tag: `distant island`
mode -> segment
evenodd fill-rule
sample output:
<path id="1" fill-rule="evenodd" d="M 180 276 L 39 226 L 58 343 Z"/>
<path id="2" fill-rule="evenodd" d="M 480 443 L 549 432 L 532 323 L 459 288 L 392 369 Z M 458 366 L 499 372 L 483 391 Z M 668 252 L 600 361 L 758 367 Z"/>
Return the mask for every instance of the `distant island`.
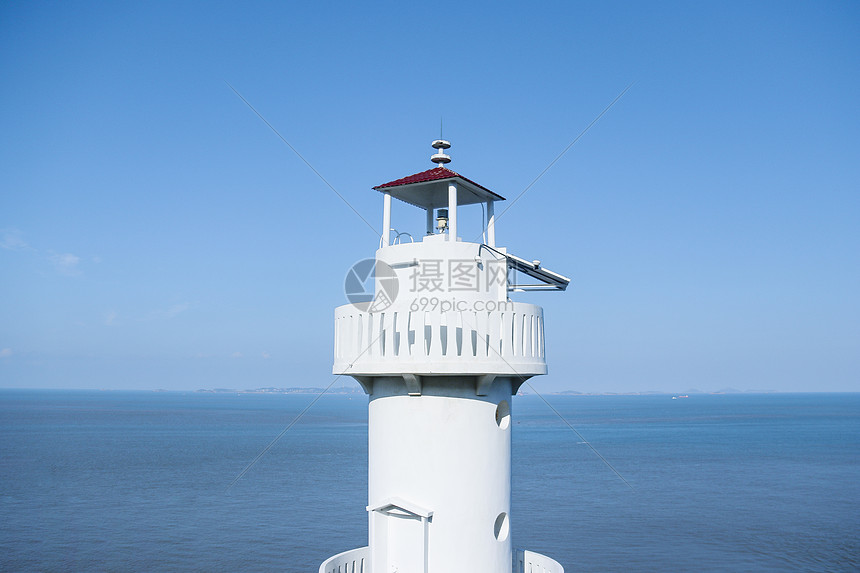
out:
<path id="1" fill-rule="evenodd" d="M 328 394 L 355 394 L 364 393 L 362 389 L 357 385 L 353 387 L 347 386 L 341 386 L 327 389 L 315 387 L 292 387 L 286 388 L 268 387 L 253 389 L 229 389 L 225 388 L 203 389 L 196 390 L 196 392 L 207 393 L 231 393 L 254 394 L 320 394 L 324 392 Z"/>
<path id="2" fill-rule="evenodd" d="M 318 387 L 289 387 L 285 388 L 267 387 L 252 389 L 233 389 L 227 388 L 199 389 L 195 392 L 206 393 L 259 394 L 311 394 L 318 395 L 323 393 L 330 394 L 363 394 L 361 387 L 357 385 L 351 386 L 342 386 L 326 389 Z M 656 390 L 648 391 L 614 392 L 583 392 L 572 390 L 540 392 L 542 394 L 560 396 L 608 396 L 617 395 L 621 396 L 646 395 L 680 395 L 726 394 L 745 393 L 754 394 L 775 393 L 775 390 L 740 390 L 733 388 L 724 388 L 716 391 L 708 392 L 693 388 L 679 393 Z M 527 395 L 535 393 L 522 389 L 517 395 Z"/>

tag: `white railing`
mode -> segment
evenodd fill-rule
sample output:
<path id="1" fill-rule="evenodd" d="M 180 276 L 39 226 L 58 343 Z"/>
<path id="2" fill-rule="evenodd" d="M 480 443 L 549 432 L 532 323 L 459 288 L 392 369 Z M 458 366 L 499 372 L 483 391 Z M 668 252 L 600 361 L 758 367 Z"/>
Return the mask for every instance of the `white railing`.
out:
<path id="1" fill-rule="evenodd" d="M 564 573 L 563 567 L 557 562 L 551 558 L 538 553 L 526 550 L 517 550 L 514 565 L 514 573 Z"/>
<path id="2" fill-rule="evenodd" d="M 361 547 L 332 556 L 322 563 L 319 569 L 319 573 L 368 573 L 367 563 L 369 556 L 369 547 Z"/>
<path id="3" fill-rule="evenodd" d="M 396 374 L 406 372 L 417 374 L 481 373 L 534 375 L 546 373 L 543 312 L 541 307 L 533 304 L 510 302 L 505 310 L 432 312 L 428 311 L 403 311 L 363 312 L 351 305 L 338 306 L 335 313 L 335 351 L 334 372 L 350 374 Z"/>

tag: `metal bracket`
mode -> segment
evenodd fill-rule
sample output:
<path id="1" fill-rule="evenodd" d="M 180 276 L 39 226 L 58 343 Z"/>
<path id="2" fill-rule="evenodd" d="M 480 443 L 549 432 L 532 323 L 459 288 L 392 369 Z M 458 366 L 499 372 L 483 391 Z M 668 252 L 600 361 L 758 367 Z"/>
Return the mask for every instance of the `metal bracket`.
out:
<path id="1" fill-rule="evenodd" d="M 487 395 L 497 375 L 495 374 L 485 374 L 477 376 L 476 387 L 476 394 L 479 396 L 483 396 Z"/>
<path id="2" fill-rule="evenodd" d="M 353 378 L 360 384 L 362 388 L 368 395 L 372 395 L 373 385 L 373 376 L 366 376 L 352 375 Z"/>
<path id="3" fill-rule="evenodd" d="M 405 372 L 402 376 L 406 385 L 408 394 L 411 396 L 420 396 L 422 392 L 422 387 L 421 376 L 413 374 L 406 374 Z"/>

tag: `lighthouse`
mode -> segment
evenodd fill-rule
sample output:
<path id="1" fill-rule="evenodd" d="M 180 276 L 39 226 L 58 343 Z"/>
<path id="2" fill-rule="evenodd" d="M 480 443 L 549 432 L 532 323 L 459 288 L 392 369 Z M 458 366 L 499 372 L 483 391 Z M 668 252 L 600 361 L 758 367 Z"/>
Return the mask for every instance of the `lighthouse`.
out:
<path id="1" fill-rule="evenodd" d="M 546 373 L 543 308 L 510 298 L 513 294 L 533 290 L 565 290 L 570 279 L 544 268 L 539 261 L 517 257 L 496 244 L 496 205 L 505 198 L 448 168 L 450 142 L 441 139 L 432 142 L 434 168 L 373 187 L 382 195 L 382 234 L 374 257 L 357 263 L 346 276 L 345 287 L 349 303 L 335 309 L 334 374 L 353 376 L 368 395 L 368 546 L 333 555 L 320 566 L 319 573 L 450 573 L 460 571 L 491 573 L 563 573 L 563 568 L 550 557 L 513 546 L 511 533 L 519 526 L 511 511 L 511 434 L 512 398 L 528 378 Z M 391 217 L 393 200 L 426 211 L 424 229 L 404 229 Z M 461 215 L 478 211 L 461 207 L 480 205 L 481 227 L 478 236 L 460 236 Z"/>

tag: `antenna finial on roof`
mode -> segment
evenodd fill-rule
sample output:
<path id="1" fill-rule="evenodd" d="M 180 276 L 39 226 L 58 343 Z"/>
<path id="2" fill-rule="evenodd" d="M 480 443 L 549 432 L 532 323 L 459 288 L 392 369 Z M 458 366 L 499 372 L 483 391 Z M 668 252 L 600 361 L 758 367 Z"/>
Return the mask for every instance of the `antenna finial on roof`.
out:
<path id="1" fill-rule="evenodd" d="M 441 151 L 438 151 L 437 153 L 431 156 L 431 161 L 437 164 L 448 164 L 451 160 L 450 156 L 446 154 Z M 450 142 L 442 139 L 432 141 L 432 147 L 437 150 L 442 150 L 450 148 L 451 146 Z"/>

